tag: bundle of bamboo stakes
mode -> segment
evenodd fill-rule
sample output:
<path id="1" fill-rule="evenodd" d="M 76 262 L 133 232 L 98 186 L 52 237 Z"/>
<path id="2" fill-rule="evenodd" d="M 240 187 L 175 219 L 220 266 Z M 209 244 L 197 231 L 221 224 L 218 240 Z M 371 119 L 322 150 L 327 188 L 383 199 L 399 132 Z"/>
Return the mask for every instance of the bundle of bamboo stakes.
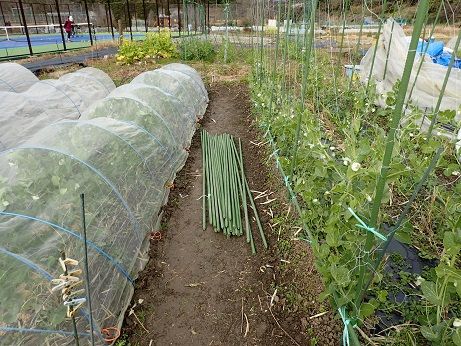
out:
<path id="1" fill-rule="evenodd" d="M 256 253 L 252 229 L 249 218 L 249 208 L 253 211 L 256 223 L 259 230 L 263 246 L 267 249 L 267 241 L 258 214 L 244 171 L 242 148 L 240 139 L 238 139 L 238 150 L 234 139 L 230 134 L 211 135 L 202 129 L 201 137 L 203 164 L 203 217 L 203 230 L 207 229 L 207 214 L 209 224 L 213 226 L 215 232 L 222 232 L 227 236 L 241 236 L 245 227 L 246 240 L 250 245 L 253 253 Z M 241 222 L 243 213 L 244 224 Z"/>

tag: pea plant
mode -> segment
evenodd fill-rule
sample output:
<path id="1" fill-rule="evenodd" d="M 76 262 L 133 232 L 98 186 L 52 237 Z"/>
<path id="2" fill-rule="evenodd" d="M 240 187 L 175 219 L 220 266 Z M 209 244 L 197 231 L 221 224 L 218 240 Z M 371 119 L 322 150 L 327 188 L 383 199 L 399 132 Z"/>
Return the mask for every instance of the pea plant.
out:
<path id="1" fill-rule="evenodd" d="M 302 205 L 302 221 L 309 229 L 311 246 L 316 258 L 317 267 L 324 280 L 325 290 L 322 298 L 329 298 L 337 308 L 345 307 L 352 324 L 358 327 L 372 327 L 374 312 L 389 306 L 390 293 L 383 288 L 386 263 L 389 257 L 386 251 L 390 237 L 417 248 L 425 258 L 438 259 L 437 267 L 426 270 L 420 277 L 410 277 L 409 282 L 424 308 L 419 310 L 419 315 L 405 315 L 406 321 L 421 325 L 417 338 L 435 344 L 459 344 L 459 307 L 461 292 L 459 257 L 461 242 L 458 218 L 461 199 L 455 192 L 461 189 L 458 179 L 460 170 L 453 143 L 445 136 L 428 136 L 420 130 L 417 121 L 422 115 L 418 109 L 409 106 L 404 125 L 396 130 L 394 146 L 382 197 L 376 227 L 370 225 L 376 193 L 376 183 L 379 179 L 392 115 L 395 108 L 399 83 L 386 97 L 386 106 L 381 108 L 374 105 L 377 97 L 372 86 L 368 91 L 355 81 L 351 82 L 340 74 L 332 75 L 331 64 L 325 63 L 329 57 L 320 55 L 307 77 L 305 105 L 298 103 L 301 80 L 292 81 L 287 90 L 287 77 L 278 71 L 262 73 L 260 66 L 255 69 L 252 90 L 254 112 L 261 125 L 270 131 L 277 145 L 280 161 L 285 172 L 290 172 L 293 162 L 293 146 L 297 146 L 297 158 L 289 180 Z M 301 119 L 299 143 L 295 143 L 297 119 Z M 259 82 L 263 75 L 267 80 L 263 83 Z M 395 305 L 389 309 L 397 310 Z"/>

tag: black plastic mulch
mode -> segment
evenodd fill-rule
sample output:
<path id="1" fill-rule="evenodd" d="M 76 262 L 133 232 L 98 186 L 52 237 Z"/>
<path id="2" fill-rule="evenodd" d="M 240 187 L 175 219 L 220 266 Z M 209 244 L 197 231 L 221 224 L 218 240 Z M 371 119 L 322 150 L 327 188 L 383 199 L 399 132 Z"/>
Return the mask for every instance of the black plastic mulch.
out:
<path id="1" fill-rule="evenodd" d="M 44 59 L 31 62 L 25 62 L 20 65 L 22 65 L 33 72 L 37 72 L 44 69 L 49 69 L 58 66 L 77 64 L 82 64 L 86 61 L 92 59 L 102 58 L 105 56 L 114 56 L 117 52 L 117 47 L 107 47 L 103 48 L 89 52 L 78 54 L 79 55 L 65 56 L 59 55 L 53 58 Z"/>

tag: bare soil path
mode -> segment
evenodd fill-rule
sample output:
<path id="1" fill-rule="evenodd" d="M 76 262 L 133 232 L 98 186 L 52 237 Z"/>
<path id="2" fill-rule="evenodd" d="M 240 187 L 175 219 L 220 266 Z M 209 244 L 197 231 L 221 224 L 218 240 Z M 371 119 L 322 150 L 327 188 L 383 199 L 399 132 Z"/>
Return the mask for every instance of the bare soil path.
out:
<path id="1" fill-rule="evenodd" d="M 170 195 L 170 200 L 164 211 L 161 241 L 151 241 L 150 260 L 137 282 L 133 304 L 138 303 L 131 316 L 127 316 L 123 332 L 131 345 L 307 345 L 310 338 L 306 333 L 307 325 L 298 313 L 285 311 L 282 303 L 269 309 L 269 304 L 276 287 L 281 284 L 279 273 L 280 260 L 277 255 L 277 238 L 270 230 L 271 218 L 260 208 L 260 213 L 271 247 L 270 251 L 264 251 L 259 238 L 254 230 L 258 254 L 253 257 L 244 237 L 227 239 L 222 233 L 215 233 L 209 225 L 206 231 L 202 231 L 202 162 L 199 131 L 197 131 L 192 144 L 188 161 L 182 171 L 178 173 L 175 187 Z M 265 151 L 249 142 L 257 140 L 258 133 L 251 125 L 248 88 L 240 83 L 219 82 L 210 87 L 210 104 L 203 121 L 204 128 L 211 133 L 227 133 L 242 139 L 246 172 L 251 188 L 259 191 L 283 189 L 272 185 L 266 162 L 267 158 Z M 307 258 L 308 271 L 313 278 L 316 291 L 322 288 L 317 273 L 313 273 L 311 259 Z M 280 295 L 274 295 L 275 301 L 279 303 Z M 284 198 L 282 193 L 280 193 L 279 200 Z"/>

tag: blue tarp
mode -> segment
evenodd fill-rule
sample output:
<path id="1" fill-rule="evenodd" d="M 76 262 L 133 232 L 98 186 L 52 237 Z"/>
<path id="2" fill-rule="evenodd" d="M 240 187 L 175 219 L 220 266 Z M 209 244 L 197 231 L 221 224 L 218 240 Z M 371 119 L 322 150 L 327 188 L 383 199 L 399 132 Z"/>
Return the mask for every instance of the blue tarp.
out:
<path id="1" fill-rule="evenodd" d="M 428 42 L 423 41 L 418 43 L 417 52 L 422 53 L 427 49 L 426 55 L 427 53 L 431 58 L 434 63 L 445 66 L 448 66 L 452 58 L 452 54 L 444 51 L 444 42 L 440 41 L 430 40 L 432 41 Z M 453 67 L 461 69 L 461 59 L 455 58 Z"/>

